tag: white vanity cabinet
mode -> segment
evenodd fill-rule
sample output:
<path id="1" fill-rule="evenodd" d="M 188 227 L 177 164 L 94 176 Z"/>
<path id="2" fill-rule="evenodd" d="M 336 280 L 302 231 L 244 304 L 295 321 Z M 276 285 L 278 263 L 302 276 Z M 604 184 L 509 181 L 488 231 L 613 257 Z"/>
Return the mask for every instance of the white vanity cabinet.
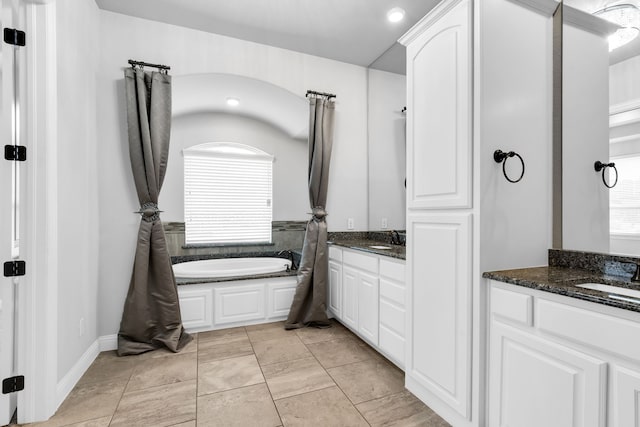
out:
<path id="1" fill-rule="evenodd" d="M 404 367 L 405 324 L 404 261 L 385 256 L 366 253 L 360 251 L 330 246 L 329 251 L 329 290 L 327 298 L 329 315 L 336 318 L 342 323 L 401 368 Z"/>
<path id="2" fill-rule="evenodd" d="M 640 339 L 640 313 L 633 312 L 490 280 L 489 377 L 489 426 L 531 426 L 640 427 Z"/>

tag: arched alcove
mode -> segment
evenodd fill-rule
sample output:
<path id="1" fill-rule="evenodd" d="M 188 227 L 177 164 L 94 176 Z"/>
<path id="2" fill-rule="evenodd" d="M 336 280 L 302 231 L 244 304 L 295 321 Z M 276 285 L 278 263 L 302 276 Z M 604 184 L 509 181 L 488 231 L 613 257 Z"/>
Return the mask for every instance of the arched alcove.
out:
<path id="1" fill-rule="evenodd" d="M 306 139 L 308 135 L 308 104 L 305 98 L 273 84 L 260 80 L 238 75 L 218 73 L 208 73 L 177 76 L 173 76 L 172 115 L 176 117 L 190 114 L 209 113 L 224 113 L 241 115 L 269 123 L 294 139 Z M 239 100 L 239 105 L 230 107 L 227 103 L 227 98 L 233 98 Z"/>

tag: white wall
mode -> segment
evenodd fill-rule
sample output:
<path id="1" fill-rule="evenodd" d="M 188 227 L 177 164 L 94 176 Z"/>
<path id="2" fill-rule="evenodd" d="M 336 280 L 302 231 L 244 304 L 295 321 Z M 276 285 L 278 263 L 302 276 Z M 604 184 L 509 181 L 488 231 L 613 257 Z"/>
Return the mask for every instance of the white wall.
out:
<path id="1" fill-rule="evenodd" d="M 172 133 L 169 157 L 169 163 L 159 203 L 164 211 L 162 217 L 164 221 L 184 221 L 184 167 L 182 149 L 208 142 L 235 142 L 256 147 L 274 156 L 273 171 L 273 221 L 299 221 L 308 219 L 309 206 L 307 176 L 308 142 L 292 138 L 270 124 L 246 117 L 236 115 L 219 113 L 201 113 L 174 117 L 172 124 Z"/>
<path id="2" fill-rule="evenodd" d="M 609 191 L 603 184 L 600 173 L 594 171 L 594 161 L 608 162 L 609 156 L 609 94 L 608 83 L 609 63 L 608 44 L 605 36 L 596 34 L 566 23 L 563 27 L 563 140 L 563 249 L 599 252 L 609 252 Z"/>
<path id="3" fill-rule="evenodd" d="M 631 101 L 636 101 L 640 100 L 640 80 L 638 77 L 640 74 L 640 55 L 634 57 L 611 66 L 609 71 L 610 105 L 614 105 L 624 103 Z"/>
<path id="4" fill-rule="evenodd" d="M 130 277 L 139 217 L 131 213 L 138 208 L 128 155 L 123 93 L 123 70 L 129 58 L 170 65 L 173 76 L 212 72 L 236 74 L 263 80 L 302 95 L 309 89 L 337 93 L 334 140 L 327 207 L 329 215 L 327 219 L 330 230 L 346 230 L 348 218 L 353 218 L 356 230 L 367 230 L 367 102 L 366 68 L 194 30 L 141 19 L 100 10 L 100 55 L 97 87 L 98 117 L 98 142 L 99 210 L 101 214 L 100 233 L 99 335 L 117 333 Z"/>
<path id="5" fill-rule="evenodd" d="M 406 104 L 406 76 L 377 70 L 368 69 L 368 110 L 369 206 L 369 230 L 382 230 L 382 218 L 387 218 L 387 229 L 405 229 L 406 211 L 406 193 L 404 183 L 406 176 L 406 147 L 405 116 L 401 111 Z"/>
<path id="6" fill-rule="evenodd" d="M 98 9 L 94 1 L 78 0 L 58 0 L 56 4 L 57 52 L 58 71 L 57 75 L 58 155 L 58 292 L 58 381 L 66 374 L 97 338 L 98 248 L 98 230 L 101 213 L 98 208 L 98 178 L 96 174 L 96 150 L 97 146 L 96 119 L 96 80 L 98 35 L 97 30 L 99 24 Z"/>

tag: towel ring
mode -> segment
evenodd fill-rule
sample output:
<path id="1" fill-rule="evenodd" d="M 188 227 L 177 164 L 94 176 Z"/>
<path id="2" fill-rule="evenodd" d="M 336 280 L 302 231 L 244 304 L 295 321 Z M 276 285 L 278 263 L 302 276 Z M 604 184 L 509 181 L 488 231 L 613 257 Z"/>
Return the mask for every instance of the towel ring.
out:
<path id="1" fill-rule="evenodd" d="M 519 182 L 523 178 L 525 171 L 525 164 L 523 158 L 517 153 L 513 151 L 506 152 L 506 153 L 501 150 L 495 150 L 493 157 L 496 163 L 502 163 L 503 174 L 506 179 L 511 183 L 515 183 Z M 509 177 L 506 171 L 506 167 L 507 159 L 516 156 L 520 161 L 522 166 L 522 170 L 521 174 L 518 178 L 514 180 Z"/>
<path id="2" fill-rule="evenodd" d="M 618 179 L 618 172 L 614 162 L 609 163 L 603 163 L 597 160 L 594 164 L 594 168 L 596 172 L 602 171 L 602 180 L 605 186 L 610 189 L 616 186 Z M 615 182 L 611 185 L 608 184 L 605 177 L 605 172 L 607 168 L 612 168 L 615 172 Z"/>

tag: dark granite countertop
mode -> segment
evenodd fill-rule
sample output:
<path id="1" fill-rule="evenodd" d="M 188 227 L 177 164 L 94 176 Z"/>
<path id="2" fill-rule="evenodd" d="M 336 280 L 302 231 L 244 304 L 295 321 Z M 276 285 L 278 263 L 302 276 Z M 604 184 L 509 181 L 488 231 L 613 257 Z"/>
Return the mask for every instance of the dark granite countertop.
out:
<path id="1" fill-rule="evenodd" d="M 399 245 L 392 245 L 386 241 L 369 239 L 343 239 L 335 238 L 327 243 L 347 248 L 389 257 L 404 260 L 406 259 L 406 247 Z M 383 246 L 390 247 L 390 249 L 379 249 L 371 248 L 371 246 Z"/>
<path id="2" fill-rule="evenodd" d="M 515 285 L 562 295 L 587 301 L 637 312 L 640 312 L 640 304 L 610 298 L 609 293 L 577 287 L 576 285 L 587 283 L 597 283 L 632 289 L 640 291 L 640 283 L 630 281 L 628 277 L 603 274 L 585 269 L 550 266 L 488 272 L 483 273 L 483 277 Z"/>
<path id="3" fill-rule="evenodd" d="M 285 271 L 274 273 L 262 274 L 239 276 L 226 277 L 214 278 L 176 278 L 176 283 L 178 286 L 199 284 L 206 283 L 215 283 L 231 281 L 236 281 L 258 279 L 297 276 L 297 270 L 287 272 Z"/>

